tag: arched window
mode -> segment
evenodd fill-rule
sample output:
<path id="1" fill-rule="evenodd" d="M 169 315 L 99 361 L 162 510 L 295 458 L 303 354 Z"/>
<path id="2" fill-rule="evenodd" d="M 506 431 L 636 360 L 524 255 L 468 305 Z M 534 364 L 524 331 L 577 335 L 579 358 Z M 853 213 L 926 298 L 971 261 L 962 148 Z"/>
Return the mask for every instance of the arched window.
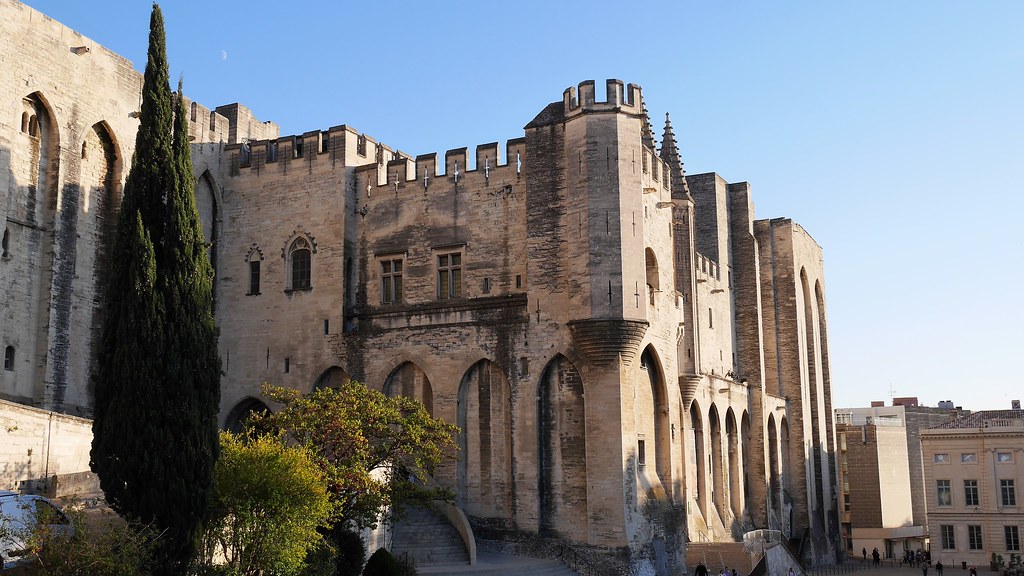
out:
<path id="1" fill-rule="evenodd" d="M 253 244 L 246 259 L 249 267 L 249 287 L 247 295 L 260 295 L 261 273 L 261 262 L 263 259 L 263 254 L 258 245 Z"/>
<path id="2" fill-rule="evenodd" d="M 21 122 L 21 132 L 27 133 L 29 128 L 29 116 L 28 112 L 23 112 Z"/>
<path id="3" fill-rule="evenodd" d="M 311 288 L 311 248 L 309 243 L 303 236 L 295 240 L 291 245 L 288 252 L 289 286 L 289 290 L 306 290 Z"/>
<path id="4" fill-rule="evenodd" d="M 5 352 L 4 369 L 8 371 L 14 371 L 14 366 L 15 350 L 13 346 L 7 346 Z"/>

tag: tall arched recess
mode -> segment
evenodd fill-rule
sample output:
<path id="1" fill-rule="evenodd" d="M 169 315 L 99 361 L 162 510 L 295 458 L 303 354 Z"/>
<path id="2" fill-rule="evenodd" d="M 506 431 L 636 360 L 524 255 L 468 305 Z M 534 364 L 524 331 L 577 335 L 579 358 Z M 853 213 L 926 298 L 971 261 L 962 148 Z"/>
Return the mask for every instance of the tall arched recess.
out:
<path id="1" fill-rule="evenodd" d="M 825 511 L 824 486 L 828 479 L 823 474 L 821 424 L 824 419 L 818 405 L 823 405 L 821 395 L 818 345 L 817 338 L 817 328 L 818 318 L 814 311 L 815 303 L 812 299 L 806 268 L 800 268 L 801 294 L 804 310 L 804 320 L 803 345 L 806 360 L 807 390 L 809 394 L 810 416 L 812 439 L 812 460 L 811 464 L 814 476 L 814 484 L 812 493 L 808 495 L 808 505 L 812 512 L 813 518 L 820 519 L 822 526 L 827 526 Z"/>
<path id="2" fill-rule="evenodd" d="M 80 157 L 80 195 L 76 227 L 77 238 L 75 268 L 78 272 L 72 296 L 73 310 L 84 322 L 71 322 L 72 341 L 85 344 L 91 352 L 90 357 L 72 357 L 69 381 L 89 381 L 90 398 L 92 389 L 90 374 L 95 372 L 101 330 L 106 306 L 107 280 L 111 263 L 117 215 L 120 203 L 119 170 L 121 163 L 117 155 L 117 147 L 107 123 L 99 122 L 86 131 L 81 144 Z"/>
<path id="3" fill-rule="evenodd" d="M 211 265 L 214 271 L 213 288 L 214 307 L 216 308 L 217 286 L 216 287 L 217 277 L 218 257 L 219 221 L 220 217 L 215 184 L 210 174 L 207 170 L 200 177 L 195 186 L 195 197 L 197 209 L 204 238 L 204 242 L 208 245 L 208 253 Z"/>
<path id="4" fill-rule="evenodd" d="M 6 222 L 13 236 L 11 250 L 23 252 L 25 276 L 17 284 L 11 281 L 15 276 L 6 269 L 2 277 L 3 285 L 10 297 L 33 303 L 29 308 L 25 325 L 34 328 L 21 335 L 25 357 L 31 358 L 31 367 L 41 367 L 54 360 L 47 357 L 50 331 L 41 327 L 47 326 L 53 276 L 55 223 L 58 175 L 60 168 L 60 130 L 52 108 L 42 94 L 36 92 L 22 98 L 23 131 L 11 135 L 9 171 L 6 175 L 10 180 L 5 199 Z M 28 378 L 19 378 L 14 390 L 3 388 L 4 393 L 30 397 L 47 409 L 61 409 L 62 401 L 50 396 L 63 396 L 66 381 L 58 381 L 56 375 L 52 386 L 46 386 L 43 373 L 35 372 Z M 65 240 L 74 240 L 74 233 L 64 235 Z"/>
<path id="5" fill-rule="evenodd" d="M 588 528 L 587 476 L 584 386 L 578 368 L 564 356 L 558 354 L 548 364 L 542 374 L 538 388 L 538 456 L 539 530 L 542 536 L 557 536 L 578 541 L 586 541 Z"/>
<path id="6" fill-rule="evenodd" d="M 637 450 L 640 450 L 639 440 L 643 440 L 645 454 L 643 458 L 638 455 L 639 462 L 646 462 L 646 466 L 654 465 L 653 469 L 666 492 L 671 491 L 671 451 L 668 397 L 665 380 L 659 359 L 654 347 L 649 345 L 643 351 L 640 358 L 639 368 L 641 372 L 641 378 L 646 380 L 637 388 L 636 409 L 636 425 L 638 436 Z"/>
<path id="7" fill-rule="evenodd" d="M 260 400 L 252 397 L 246 397 L 237 403 L 228 414 L 225 421 L 225 430 L 235 433 L 239 433 L 243 432 L 248 421 L 253 415 L 265 414 L 270 411 L 266 404 Z"/>
<path id="8" fill-rule="evenodd" d="M 690 422 L 693 439 L 693 469 L 696 482 L 695 490 L 697 506 L 702 519 L 706 517 L 708 511 L 707 506 L 707 460 L 705 454 L 704 430 L 700 407 L 697 402 L 693 401 L 690 407 Z"/>
<path id="9" fill-rule="evenodd" d="M 386 380 L 383 390 L 385 394 L 391 397 L 400 396 L 415 399 L 423 403 L 429 414 L 433 417 L 433 399 L 432 388 L 428 378 L 421 368 L 412 362 L 405 362 L 392 371 Z"/>
<path id="10" fill-rule="evenodd" d="M 337 366 L 332 366 L 323 372 L 314 383 L 313 389 L 329 388 L 336 389 L 349 382 L 351 378 L 345 370 Z"/>
<path id="11" fill-rule="evenodd" d="M 512 455 L 510 390 L 507 378 L 498 366 L 489 360 L 480 360 L 465 373 L 460 383 L 458 395 L 457 424 L 460 430 L 458 437 L 460 452 L 457 473 L 457 503 L 468 516 L 488 518 L 512 518 Z"/>

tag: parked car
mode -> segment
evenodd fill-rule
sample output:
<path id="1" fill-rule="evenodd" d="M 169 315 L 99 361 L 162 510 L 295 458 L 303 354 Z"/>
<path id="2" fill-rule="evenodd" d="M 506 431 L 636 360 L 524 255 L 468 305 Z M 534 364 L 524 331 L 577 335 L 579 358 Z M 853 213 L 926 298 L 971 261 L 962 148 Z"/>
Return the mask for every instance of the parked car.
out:
<path id="1" fill-rule="evenodd" d="M 10 569 L 26 561 L 29 554 L 28 546 L 30 535 L 41 526 L 45 526 L 54 533 L 60 535 L 72 535 L 74 530 L 72 523 L 59 507 L 45 497 L 33 495 L 23 495 L 7 491 L 0 491 L 0 557 L 3 563 L 3 570 Z"/>

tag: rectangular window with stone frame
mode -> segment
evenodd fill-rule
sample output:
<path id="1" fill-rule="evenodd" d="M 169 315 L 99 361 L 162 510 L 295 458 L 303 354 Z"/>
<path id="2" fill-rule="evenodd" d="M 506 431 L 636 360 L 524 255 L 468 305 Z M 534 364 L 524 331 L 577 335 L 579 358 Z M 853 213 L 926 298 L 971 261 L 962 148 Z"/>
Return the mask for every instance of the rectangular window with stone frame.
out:
<path id="1" fill-rule="evenodd" d="M 397 304 L 403 302 L 404 291 L 403 284 L 404 262 L 402 258 L 391 258 L 381 260 L 381 304 Z"/>
<path id="2" fill-rule="evenodd" d="M 950 480 L 937 480 L 936 484 L 937 506 L 951 506 L 952 504 Z"/>
<path id="3" fill-rule="evenodd" d="M 1021 552 L 1018 526 L 1014 525 L 1006 525 L 1004 528 L 1004 532 L 1006 548 L 1007 552 Z"/>
<path id="4" fill-rule="evenodd" d="M 971 507 L 975 507 L 979 505 L 978 484 L 978 480 L 964 480 L 964 484 L 965 506 Z"/>
<path id="5" fill-rule="evenodd" d="M 940 528 L 942 549 L 947 550 L 954 550 L 956 546 L 955 543 L 955 534 L 953 525 L 941 525 Z"/>
<path id="6" fill-rule="evenodd" d="M 969 550 L 983 550 L 982 525 L 967 525 L 968 533 Z"/>
<path id="7" fill-rule="evenodd" d="M 437 271 L 437 293 L 439 299 L 445 299 L 458 298 L 462 297 L 462 252 L 448 252 L 436 255 Z"/>
<path id="8" fill-rule="evenodd" d="M 1016 506 L 1015 483 L 1014 479 L 1000 479 L 1000 497 L 1001 505 L 1007 507 Z"/>

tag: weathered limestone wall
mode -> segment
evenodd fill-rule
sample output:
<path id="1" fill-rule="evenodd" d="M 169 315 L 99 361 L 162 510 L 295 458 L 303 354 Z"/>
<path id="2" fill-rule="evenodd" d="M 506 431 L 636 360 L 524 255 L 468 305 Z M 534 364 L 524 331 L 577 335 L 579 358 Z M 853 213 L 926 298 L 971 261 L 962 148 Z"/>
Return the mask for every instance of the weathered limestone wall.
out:
<path id="1" fill-rule="evenodd" d="M 63 414 L 37 409 L 6 401 L 0 399 L 0 490 L 17 491 L 24 482 L 47 480 L 53 476 L 79 472 L 89 471 L 89 455 L 92 439 L 92 421 Z"/>
<path id="2" fill-rule="evenodd" d="M 828 379 L 827 346 L 824 299 L 823 260 L 821 249 L 801 227 L 788 219 L 754 221 L 754 230 L 759 245 L 763 284 L 762 301 L 771 303 L 764 307 L 765 352 L 767 389 L 792 400 L 788 412 L 789 429 L 792 439 L 788 456 L 793 465 L 788 481 L 797 530 L 811 527 L 814 562 L 824 562 L 831 557 L 839 535 L 838 518 L 835 506 L 834 427 Z"/>

